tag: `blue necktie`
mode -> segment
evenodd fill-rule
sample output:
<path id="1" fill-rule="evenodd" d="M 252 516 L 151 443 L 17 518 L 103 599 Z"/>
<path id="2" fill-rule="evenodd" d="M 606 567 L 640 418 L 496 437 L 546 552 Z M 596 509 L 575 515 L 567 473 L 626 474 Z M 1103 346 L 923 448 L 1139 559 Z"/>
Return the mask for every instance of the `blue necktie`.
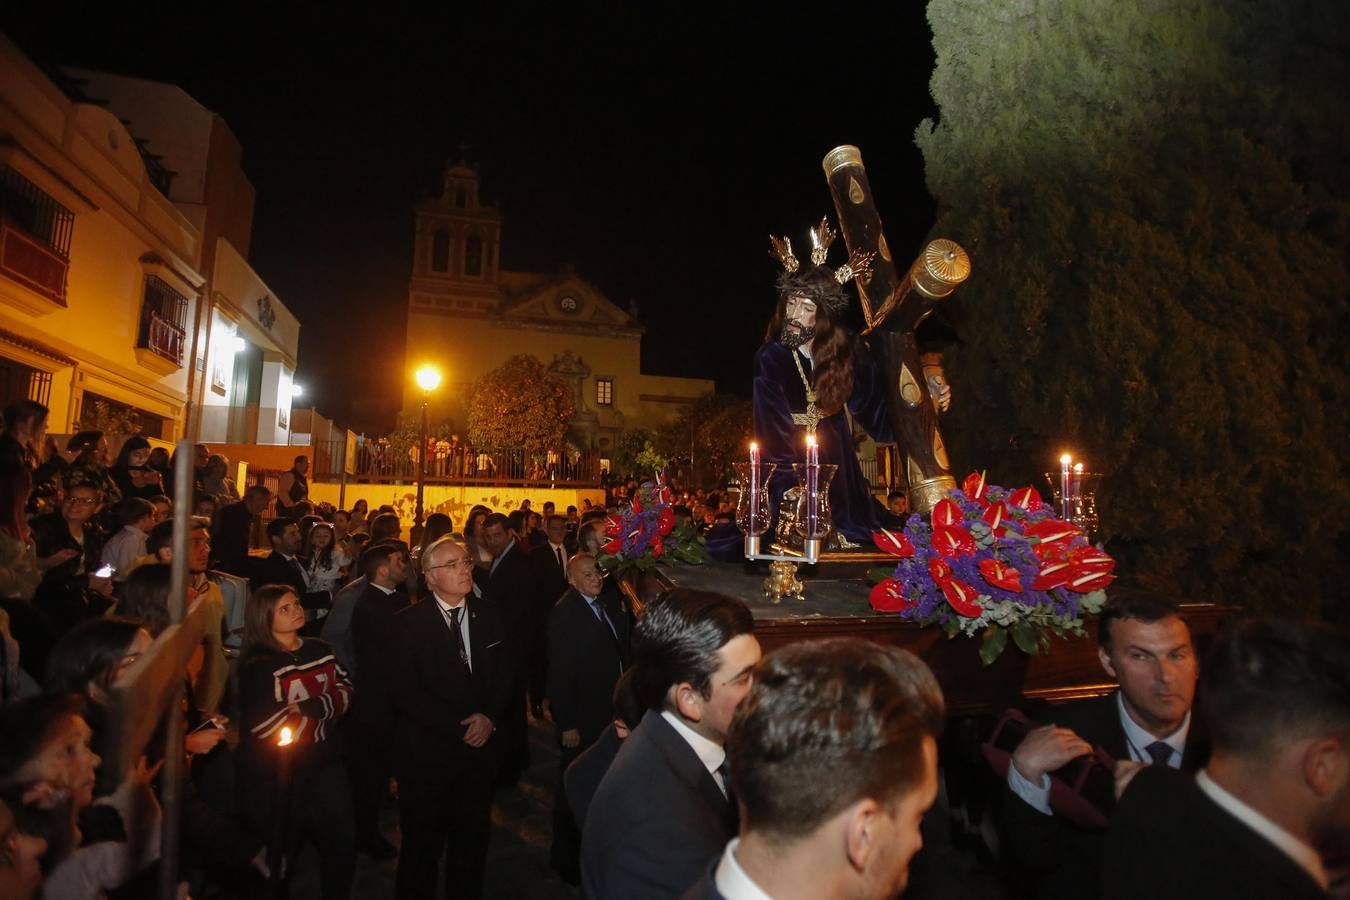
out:
<path id="1" fill-rule="evenodd" d="M 1173 753 L 1173 748 L 1165 742 L 1161 741 L 1155 741 L 1144 748 L 1152 760 L 1152 765 L 1168 765 Z"/>

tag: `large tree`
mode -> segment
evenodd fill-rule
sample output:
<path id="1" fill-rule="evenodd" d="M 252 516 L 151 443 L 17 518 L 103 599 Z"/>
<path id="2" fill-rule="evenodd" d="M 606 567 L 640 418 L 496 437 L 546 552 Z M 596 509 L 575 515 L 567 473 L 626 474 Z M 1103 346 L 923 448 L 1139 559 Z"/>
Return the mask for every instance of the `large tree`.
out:
<path id="1" fill-rule="evenodd" d="M 931 0 L 928 13 L 938 59 L 931 86 L 940 114 L 917 129 L 930 188 L 941 210 L 934 234 L 958 239 L 972 255 L 974 275 L 957 297 L 968 326 L 947 363 L 957 400 L 944 429 L 956 459 L 1004 483 L 1037 480 L 1067 446 L 1107 474 L 1099 499 L 1104 533 L 1125 577 L 1179 597 L 1314 611 L 1345 597 L 1350 491 L 1347 486 L 1347 244 L 1350 210 L 1345 149 L 1350 143 L 1341 91 L 1350 80 L 1345 5 L 1292 0 L 1103 3 L 1096 0 Z"/>
<path id="2" fill-rule="evenodd" d="M 541 361 L 531 355 L 516 355 L 479 378 L 474 384 L 468 412 L 469 438 L 475 447 L 518 450 L 536 453 L 562 448 L 567 429 L 575 413 L 575 404 L 571 391 L 563 381 L 548 371 Z"/>
<path id="3" fill-rule="evenodd" d="M 677 419 L 659 429 L 654 444 L 656 451 L 666 458 L 673 469 L 684 474 L 694 486 L 714 485 L 733 475 L 732 465 L 737 461 L 747 458 L 751 427 L 751 406 L 748 400 L 732 395 L 707 394 L 685 409 Z"/>

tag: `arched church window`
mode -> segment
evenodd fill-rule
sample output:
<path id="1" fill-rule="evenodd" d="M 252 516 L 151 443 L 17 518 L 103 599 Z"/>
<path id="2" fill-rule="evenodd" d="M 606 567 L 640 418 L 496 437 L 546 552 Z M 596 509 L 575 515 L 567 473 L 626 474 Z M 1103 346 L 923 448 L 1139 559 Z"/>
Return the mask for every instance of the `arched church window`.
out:
<path id="1" fill-rule="evenodd" d="M 482 264 L 483 242 L 480 238 L 471 236 L 465 240 L 465 265 L 464 272 L 466 276 L 480 276 L 482 272 Z"/>
<path id="2" fill-rule="evenodd" d="M 435 272 L 447 272 L 449 267 L 449 236 L 446 230 L 439 229 L 433 233 L 432 239 L 431 262 L 431 269 Z"/>

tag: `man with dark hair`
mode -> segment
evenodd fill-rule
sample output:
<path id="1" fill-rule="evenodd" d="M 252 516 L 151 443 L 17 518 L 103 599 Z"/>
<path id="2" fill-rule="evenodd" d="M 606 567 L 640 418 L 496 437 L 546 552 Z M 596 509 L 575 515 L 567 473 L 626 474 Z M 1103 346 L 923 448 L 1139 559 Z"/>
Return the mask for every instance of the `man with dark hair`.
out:
<path id="1" fill-rule="evenodd" d="M 514 783 L 529 762 L 526 710 L 528 660 L 531 640 L 535 630 L 531 573 L 524 548 L 520 546 L 511 519 L 500 513 L 492 513 L 484 519 L 480 528 L 483 544 L 494 558 L 481 584 L 484 600 L 495 608 L 505 628 L 511 657 L 514 663 L 510 692 L 511 700 L 504 720 L 498 723 L 504 756 L 501 772 L 502 783 Z"/>
<path id="2" fill-rule="evenodd" d="M 291 586 L 299 596 L 308 592 L 308 577 L 303 563 L 297 555 L 301 546 L 300 525 L 293 520 L 277 518 L 269 521 L 265 530 L 272 547 L 272 553 L 259 564 L 251 580 L 252 589 L 256 591 L 259 587 L 269 584 L 285 584 Z"/>
<path id="3" fill-rule="evenodd" d="M 1157 767 L 1121 766 L 1116 779 L 1122 795 L 1105 841 L 1102 886 L 1107 898 L 1276 898 L 1294 900 L 1327 896 L 1329 867 L 1350 861 L 1350 635 L 1320 624 L 1250 620 L 1232 626 L 1217 639 L 1207 659 L 1201 706 L 1214 744 L 1208 764 L 1193 778 Z"/>
<path id="4" fill-rule="evenodd" d="M 1014 751 L 1007 775 L 1008 790 L 1004 797 L 1006 838 L 1012 859 L 1037 883 L 1035 895 L 1042 898 L 1079 898 L 1097 896 L 1102 832 L 1074 824 L 1053 813 L 1049 803 L 1051 774 L 1098 746 L 1118 762 L 1131 760 L 1194 771 L 1205 761 L 1208 744 L 1194 732 L 1191 710 L 1199 668 L 1188 627 L 1174 604 L 1158 596 L 1121 593 L 1111 599 L 1098 619 L 1099 660 L 1106 674 L 1120 684 L 1118 690 L 1106 696 L 1056 705 L 1037 718 L 1038 724 Z"/>
<path id="5" fill-rule="evenodd" d="M 392 512 L 380 512 L 370 522 L 370 542 L 373 544 L 392 539 L 401 539 L 401 522 L 397 514 Z"/>
<path id="6" fill-rule="evenodd" d="M 221 508 L 217 513 L 212 538 L 213 556 L 216 568 L 241 577 L 248 577 L 250 573 L 249 556 L 250 536 L 254 522 L 270 502 L 271 496 L 270 490 L 264 485 L 254 485 L 247 489 L 242 499 Z"/>
<path id="7" fill-rule="evenodd" d="M 749 609 L 735 597 L 678 587 L 648 606 L 639 625 L 633 650 L 639 694 L 649 710 L 616 757 L 597 790 L 586 816 L 581 857 L 583 893 L 598 900 L 675 897 L 692 885 L 735 833 L 736 811 L 731 799 L 724 747 L 735 708 L 749 690 L 760 650 Z"/>
<path id="8" fill-rule="evenodd" d="M 378 827 L 380 801 L 385 792 L 391 768 L 387 740 L 394 727 L 393 699 L 389 695 L 392 665 L 400 652 L 394 616 L 410 604 L 400 588 L 405 580 L 408 561 L 404 548 L 397 543 L 386 542 L 368 546 L 360 556 L 360 568 L 366 581 L 365 590 L 353 608 L 350 627 L 351 642 L 355 656 L 357 689 L 352 714 L 348 719 L 348 767 L 352 788 L 358 850 L 376 859 L 393 858 L 397 850 L 381 836 Z"/>
<path id="9" fill-rule="evenodd" d="M 928 667 L 910 652 L 854 638 L 795 643 L 766 656 L 757 669 L 754 686 L 735 714 L 727 746 L 741 816 L 740 833 L 685 897 L 702 900 L 756 896 L 874 899 L 893 898 L 906 888 L 910 860 L 923 843 L 919 823 L 938 795 L 936 734 L 942 728 L 944 704 L 940 688 Z"/>

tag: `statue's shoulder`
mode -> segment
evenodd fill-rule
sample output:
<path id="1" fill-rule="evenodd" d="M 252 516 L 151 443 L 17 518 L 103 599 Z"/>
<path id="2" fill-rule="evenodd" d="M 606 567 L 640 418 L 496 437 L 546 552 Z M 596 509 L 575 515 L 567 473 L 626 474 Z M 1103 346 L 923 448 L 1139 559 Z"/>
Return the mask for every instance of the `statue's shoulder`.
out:
<path id="1" fill-rule="evenodd" d="M 776 341 L 769 341 L 760 345 L 755 354 L 755 362 L 757 366 L 777 368 L 791 365 L 791 357 L 792 351 L 780 342 Z"/>

